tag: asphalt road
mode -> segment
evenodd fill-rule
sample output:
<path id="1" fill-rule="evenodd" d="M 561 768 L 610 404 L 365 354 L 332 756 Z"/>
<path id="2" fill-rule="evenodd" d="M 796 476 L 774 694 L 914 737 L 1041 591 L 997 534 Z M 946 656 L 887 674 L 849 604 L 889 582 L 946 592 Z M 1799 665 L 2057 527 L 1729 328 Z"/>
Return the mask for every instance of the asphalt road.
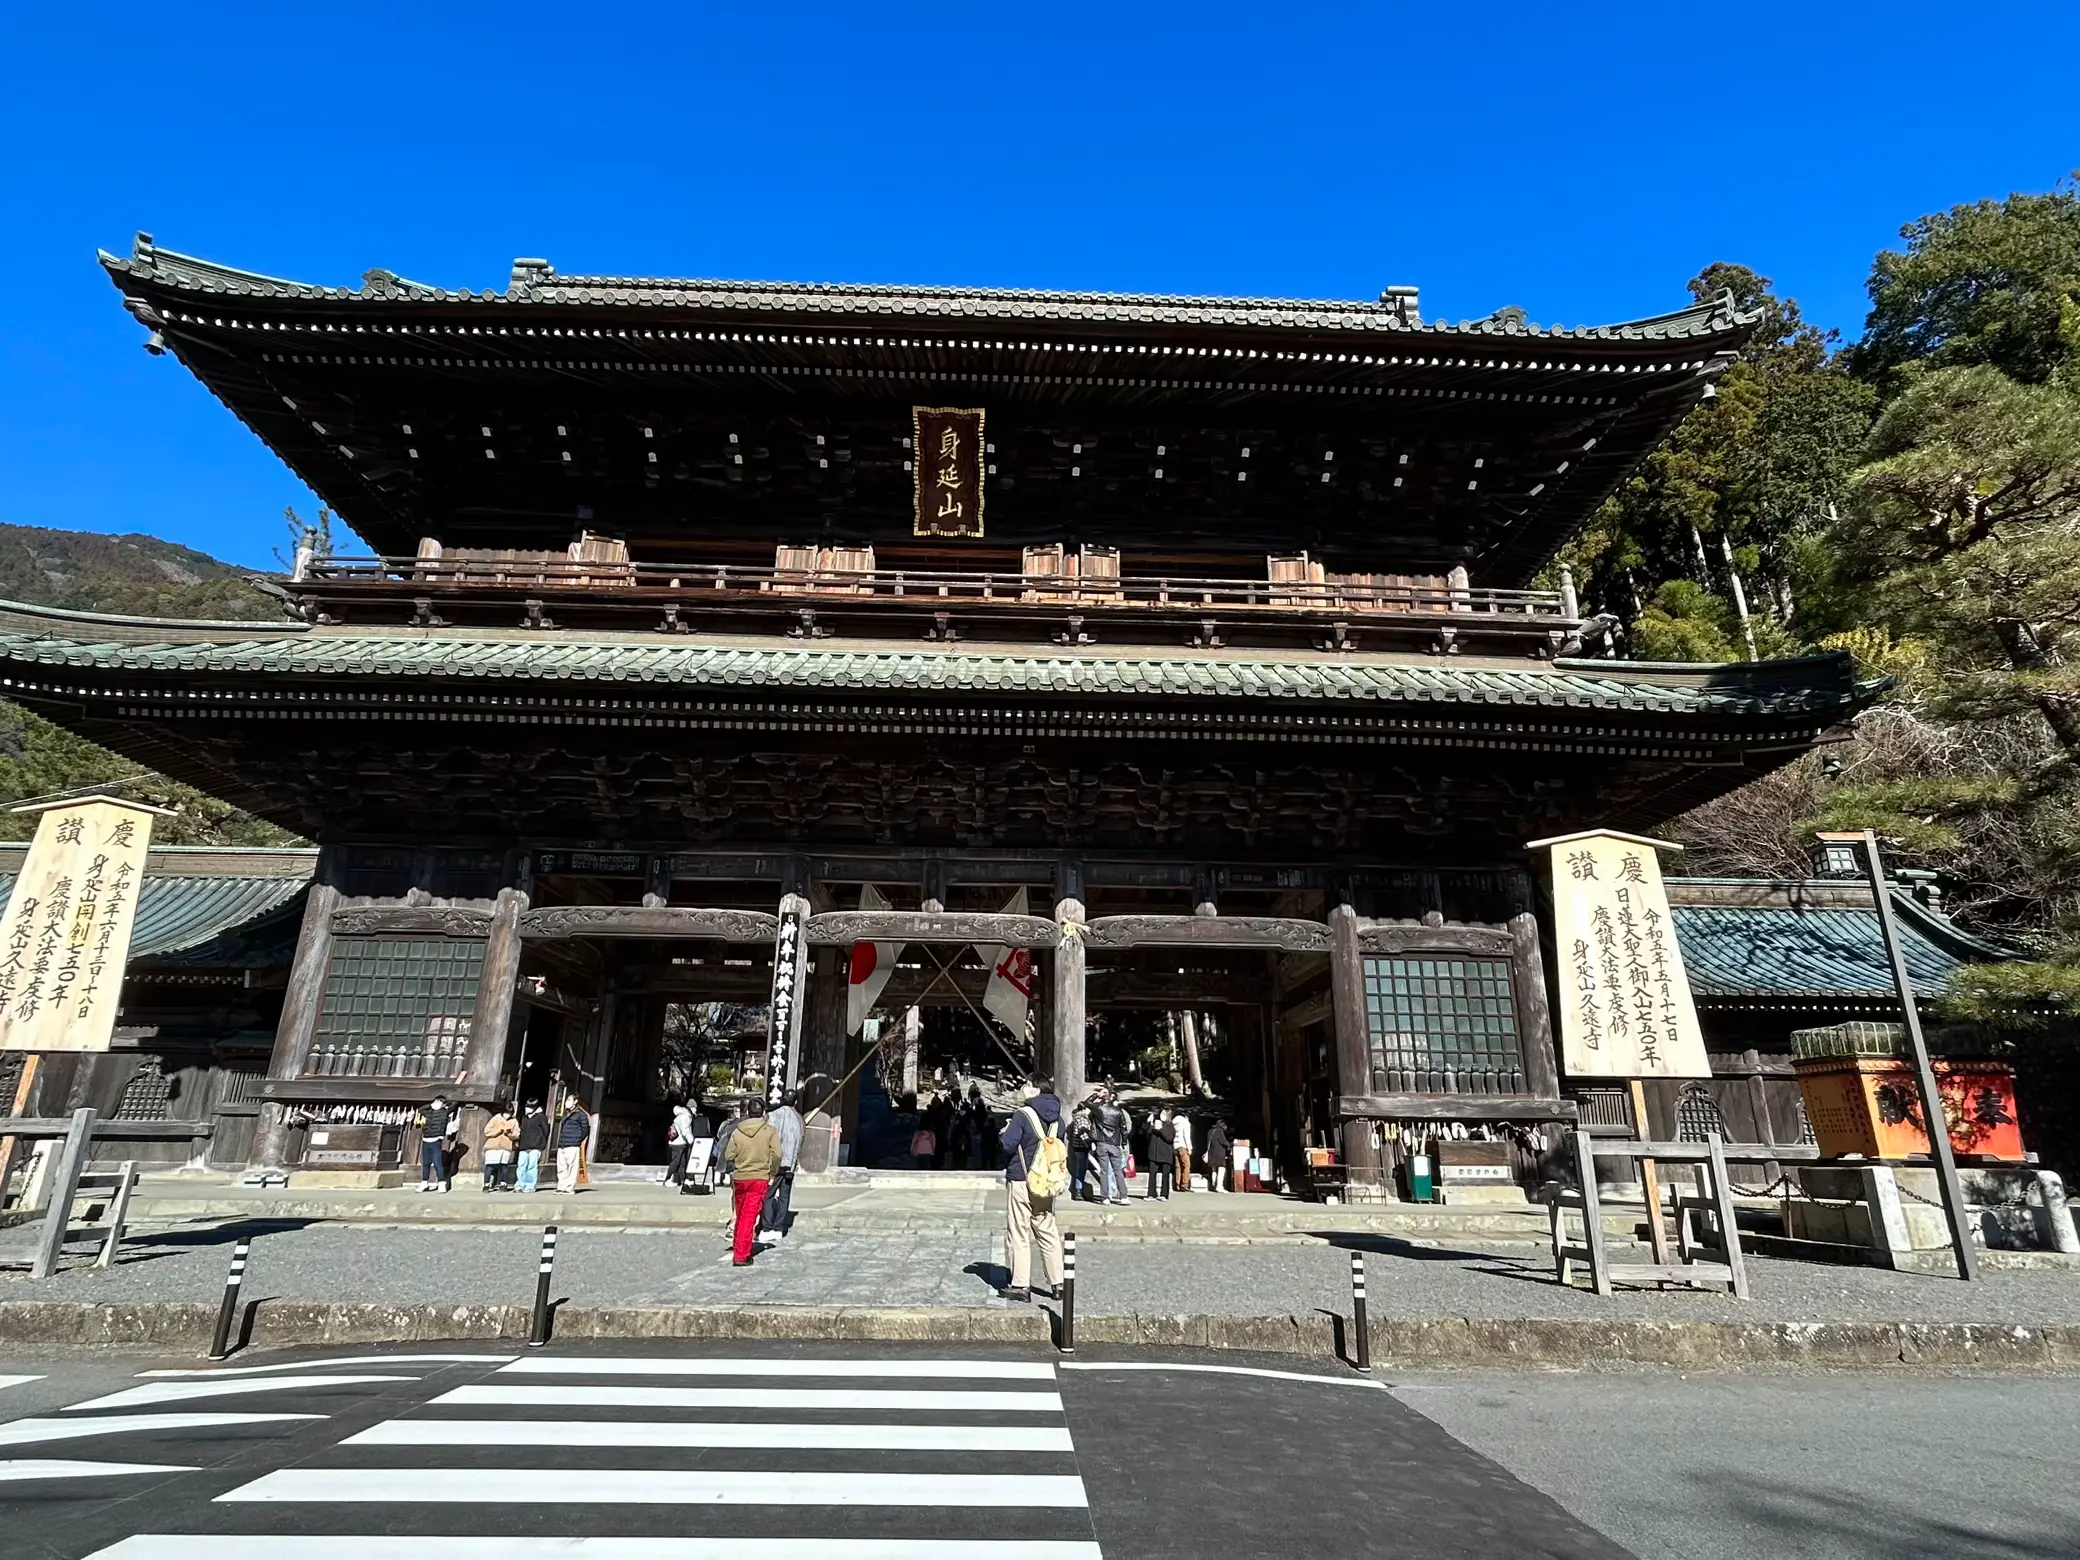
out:
<path id="1" fill-rule="evenodd" d="M 2069 1379 L 1850 1375 L 1767 1378 L 1470 1374 L 1379 1382 L 1209 1354 L 1057 1360 L 1045 1351 L 741 1344 L 521 1350 L 421 1347 L 237 1358 L 228 1370 L 105 1352 L 0 1361 L 0 1392 L 0 1547 L 11 1560 L 425 1560 L 794 1560 L 955 1560 L 1172 1560 L 1266 1556 L 1553 1557 L 2044 1557 L 2080 1554 L 2080 1503 L 2070 1479 L 2080 1385 Z"/>

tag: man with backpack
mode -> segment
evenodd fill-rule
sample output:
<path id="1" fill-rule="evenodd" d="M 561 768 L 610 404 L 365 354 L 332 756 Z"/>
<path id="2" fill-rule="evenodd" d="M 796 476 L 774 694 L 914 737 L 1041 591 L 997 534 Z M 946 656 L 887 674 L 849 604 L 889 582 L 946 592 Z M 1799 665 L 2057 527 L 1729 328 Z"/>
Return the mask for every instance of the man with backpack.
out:
<path id="1" fill-rule="evenodd" d="M 1000 1292 L 1007 1301 L 1030 1302 L 1031 1244 L 1038 1241 L 1046 1284 L 1041 1292 L 1050 1299 L 1059 1293 L 1063 1264 L 1062 1243 L 1054 1209 L 1056 1199 L 1066 1193 L 1069 1184 L 1067 1147 L 1062 1130 L 1062 1108 L 1051 1079 L 1036 1074 L 1027 1080 L 1022 1104 L 1013 1112 L 999 1140 L 1006 1158 L 1007 1222 L 1006 1228 L 1010 1283 Z"/>

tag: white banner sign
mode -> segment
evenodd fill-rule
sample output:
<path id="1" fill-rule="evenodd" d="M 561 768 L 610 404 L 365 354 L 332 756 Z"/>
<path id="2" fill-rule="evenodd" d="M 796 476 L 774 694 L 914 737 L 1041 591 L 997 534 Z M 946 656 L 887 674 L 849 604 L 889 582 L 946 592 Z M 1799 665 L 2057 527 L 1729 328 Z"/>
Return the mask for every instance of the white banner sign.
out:
<path id="1" fill-rule="evenodd" d="M 156 810 L 96 797 L 45 810 L 0 922 L 0 1050 L 48 1052 L 97 1052 L 109 1049 Z"/>
<path id="2" fill-rule="evenodd" d="M 1711 1076 L 1658 862 L 1656 842 L 1622 834 L 1592 832 L 1532 842 L 1551 851 L 1565 1072 L 1581 1078 L 1706 1078 Z"/>

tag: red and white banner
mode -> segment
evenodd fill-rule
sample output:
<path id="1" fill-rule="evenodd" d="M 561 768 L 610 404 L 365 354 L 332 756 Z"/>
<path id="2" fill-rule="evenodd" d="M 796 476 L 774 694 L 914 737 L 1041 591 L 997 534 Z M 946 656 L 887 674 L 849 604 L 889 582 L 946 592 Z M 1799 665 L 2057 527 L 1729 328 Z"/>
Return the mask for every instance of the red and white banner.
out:
<path id="1" fill-rule="evenodd" d="M 891 942 L 858 942 L 852 946 L 848 998 L 847 1035 L 858 1034 L 885 987 L 895 972 L 902 944 Z M 864 884 L 861 889 L 859 908 L 863 911 L 890 910 L 890 904 L 874 885 Z"/>
<path id="2" fill-rule="evenodd" d="M 1032 950 L 1023 947 L 1011 948 L 994 945 L 975 945 L 975 951 L 990 972 L 983 999 L 984 1010 L 1009 1028 L 1015 1041 L 1024 1041 L 1033 979 Z M 1022 915 L 1028 914 L 1028 890 L 1022 886 L 1002 908 L 1002 913 Z"/>

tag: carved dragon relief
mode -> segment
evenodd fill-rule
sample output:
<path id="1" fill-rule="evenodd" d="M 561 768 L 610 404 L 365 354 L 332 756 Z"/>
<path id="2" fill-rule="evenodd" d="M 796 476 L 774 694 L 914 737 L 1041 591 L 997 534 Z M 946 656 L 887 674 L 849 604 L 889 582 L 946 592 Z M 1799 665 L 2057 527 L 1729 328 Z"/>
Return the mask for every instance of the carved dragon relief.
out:
<path id="1" fill-rule="evenodd" d="M 770 943 L 778 932 L 778 916 L 759 911 L 664 906 L 557 906 L 525 911 L 518 920 L 522 937 L 602 936 L 673 937 L 741 943 Z"/>

